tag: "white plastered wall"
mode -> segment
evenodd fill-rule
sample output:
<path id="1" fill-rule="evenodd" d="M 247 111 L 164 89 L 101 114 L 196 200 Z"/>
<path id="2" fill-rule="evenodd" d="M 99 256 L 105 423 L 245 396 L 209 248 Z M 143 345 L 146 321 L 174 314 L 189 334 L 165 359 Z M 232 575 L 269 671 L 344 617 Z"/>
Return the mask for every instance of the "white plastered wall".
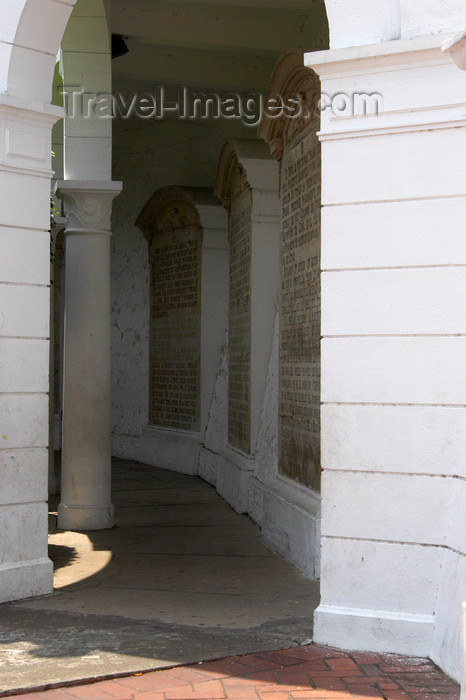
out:
<path id="1" fill-rule="evenodd" d="M 466 411 L 465 335 L 466 253 L 463 225 L 466 188 L 464 165 L 466 126 L 462 104 L 466 77 L 439 48 L 443 37 L 436 36 L 351 49 L 308 54 L 306 62 L 320 74 L 324 93 L 379 92 L 384 100 L 380 115 L 339 119 L 325 111 L 321 131 L 323 166 L 322 271 L 322 555 L 321 604 L 315 614 L 315 641 L 341 647 L 393 651 L 431 657 L 455 678 L 460 677 L 460 606 L 466 595 L 464 510 L 457 505 L 464 502 Z"/>
<path id="2" fill-rule="evenodd" d="M 466 7 L 463 0 L 401 0 L 325 0 L 330 30 L 330 49 L 350 47 L 434 34 L 457 31 L 466 25 Z"/>

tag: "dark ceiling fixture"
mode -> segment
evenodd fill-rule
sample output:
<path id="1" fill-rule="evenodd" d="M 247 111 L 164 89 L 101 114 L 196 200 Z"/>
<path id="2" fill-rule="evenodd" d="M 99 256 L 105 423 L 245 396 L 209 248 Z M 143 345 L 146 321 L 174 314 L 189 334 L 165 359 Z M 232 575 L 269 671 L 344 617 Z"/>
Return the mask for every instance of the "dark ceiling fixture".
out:
<path id="1" fill-rule="evenodd" d="M 123 35 L 115 34 L 111 34 L 112 44 L 112 59 L 122 56 L 129 52 L 128 48 L 125 41 L 129 37 L 124 37 Z"/>

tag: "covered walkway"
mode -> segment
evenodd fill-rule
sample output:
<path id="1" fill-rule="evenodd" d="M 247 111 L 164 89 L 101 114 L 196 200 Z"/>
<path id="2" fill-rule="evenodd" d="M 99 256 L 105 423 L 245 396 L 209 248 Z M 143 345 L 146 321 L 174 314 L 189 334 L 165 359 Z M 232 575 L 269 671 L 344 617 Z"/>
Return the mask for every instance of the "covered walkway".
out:
<path id="1" fill-rule="evenodd" d="M 55 564 L 54 594 L 0 606 L 0 692 L 164 667 L 243 653 L 298 646 L 309 642 L 312 635 L 312 616 L 319 599 L 319 583 L 310 580 L 262 544 L 259 530 L 247 516 L 238 515 L 203 480 L 132 462 L 113 460 L 113 499 L 116 523 L 114 529 L 83 533 L 61 531 L 56 528 L 56 497 L 51 501 L 49 553 Z"/>

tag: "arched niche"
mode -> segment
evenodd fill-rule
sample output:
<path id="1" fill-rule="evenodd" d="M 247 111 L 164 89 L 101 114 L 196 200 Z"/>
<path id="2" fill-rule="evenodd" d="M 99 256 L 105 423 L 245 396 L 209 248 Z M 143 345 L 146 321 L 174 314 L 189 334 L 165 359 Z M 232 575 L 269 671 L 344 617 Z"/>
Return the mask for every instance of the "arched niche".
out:
<path id="1" fill-rule="evenodd" d="M 183 469 L 183 461 L 192 462 L 192 471 L 196 469 L 200 437 L 206 427 L 227 321 L 227 307 L 228 255 L 226 214 L 210 190 L 202 188 L 165 187 L 158 190 L 144 207 L 136 222 L 149 243 L 150 285 L 150 316 L 149 425 L 145 432 L 147 436 L 171 445 L 168 449 L 170 456 L 166 465 Z M 185 452 L 189 438 L 198 446 L 187 456 Z M 173 431 L 178 431 L 178 439 Z"/>
<path id="2" fill-rule="evenodd" d="M 203 233 L 199 215 L 194 204 L 180 188 L 165 188 L 158 191 L 142 212 L 136 223 L 143 232 L 149 244 L 150 278 L 150 341 L 149 424 L 165 428 L 198 432 L 200 425 L 200 378 L 201 262 Z"/>
<path id="3" fill-rule="evenodd" d="M 278 166 L 261 140 L 236 140 L 226 142 L 220 155 L 215 190 L 228 212 L 229 254 L 229 340 L 228 367 L 228 446 L 217 484 L 219 491 L 238 510 L 245 510 L 247 505 L 248 473 L 252 469 L 251 460 L 255 452 L 273 334 L 279 279 L 278 243 L 279 233 Z"/>
<path id="4" fill-rule="evenodd" d="M 321 154 L 318 132 L 320 121 L 315 109 L 320 95 L 320 83 L 316 73 L 303 65 L 303 52 L 291 51 L 283 56 L 273 72 L 268 91 L 286 99 L 294 96 L 300 100 L 300 115 L 264 119 L 259 128 L 259 134 L 267 143 L 280 164 L 281 235 L 280 243 L 281 275 L 279 364 L 279 473 L 305 486 L 320 490 L 320 278 Z"/>

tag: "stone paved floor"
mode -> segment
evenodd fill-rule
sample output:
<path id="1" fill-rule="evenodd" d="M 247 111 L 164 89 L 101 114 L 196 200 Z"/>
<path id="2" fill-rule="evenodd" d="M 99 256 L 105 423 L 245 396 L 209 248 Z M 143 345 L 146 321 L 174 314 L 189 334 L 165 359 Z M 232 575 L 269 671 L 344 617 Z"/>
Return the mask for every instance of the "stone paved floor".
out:
<path id="1" fill-rule="evenodd" d="M 247 700 L 292 700 L 296 699 L 331 700 L 369 700 L 374 697 L 389 700 L 459 700 L 459 686 L 449 679 L 431 661 L 388 654 L 349 653 L 312 644 L 303 647 L 238 656 L 215 661 L 110 679 L 95 683 L 36 692 L 19 696 L 23 700 L 64 700 L 68 699 L 109 700 L 218 700 L 222 699 Z"/>
<path id="2" fill-rule="evenodd" d="M 312 616 L 319 599 L 319 583 L 308 579 L 262 543 L 259 530 L 247 516 L 236 514 L 211 486 L 196 478 L 132 462 L 113 460 L 113 502 L 115 506 L 115 528 L 94 532 L 67 532 L 56 529 L 56 498 L 51 499 L 49 553 L 55 564 L 54 594 L 0 606 L 0 693 L 44 685 L 166 667 L 233 655 L 300 645 L 312 639 Z"/>

